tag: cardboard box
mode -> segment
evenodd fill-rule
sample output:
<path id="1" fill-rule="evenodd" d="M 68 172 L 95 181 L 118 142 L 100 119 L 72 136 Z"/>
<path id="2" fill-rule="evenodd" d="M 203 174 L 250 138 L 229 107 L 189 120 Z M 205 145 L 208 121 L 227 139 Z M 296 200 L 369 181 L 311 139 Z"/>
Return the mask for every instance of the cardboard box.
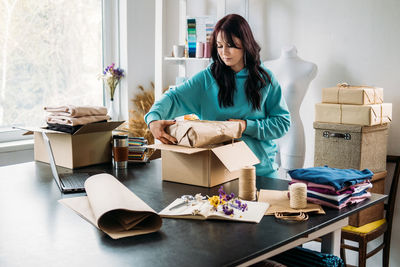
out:
<path id="1" fill-rule="evenodd" d="M 384 218 L 384 201 L 376 204 L 353 215 L 349 216 L 349 225 L 357 227 L 379 220 Z M 375 173 L 371 180 L 373 187 L 367 191 L 374 193 L 384 194 L 385 180 L 387 175 L 387 171 Z"/>
<path id="2" fill-rule="evenodd" d="M 174 145 L 157 144 L 148 146 L 150 148 L 160 149 L 162 161 L 162 180 L 207 187 L 212 187 L 230 181 L 239 177 L 239 172 L 242 167 L 257 164 L 260 162 L 247 145 L 242 141 L 233 143 L 212 148 L 191 148 L 182 146 Z"/>
<path id="3" fill-rule="evenodd" d="M 379 104 L 383 103 L 383 88 L 374 87 L 366 86 L 350 86 L 346 85 L 344 86 L 340 85 L 335 87 L 325 88 L 322 89 L 322 102 L 325 103 L 350 104 L 358 105 Z"/>
<path id="4" fill-rule="evenodd" d="M 370 126 L 391 122 L 392 118 L 392 104 L 388 103 L 368 105 L 355 105 L 335 104 L 317 103 L 315 107 L 315 121 L 320 122 L 335 123 L 348 124 L 352 124 Z"/>
<path id="5" fill-rule="evenodd" d="M 321 166 L 328 165 L 329 167 L 345 169 L 352 168 L 361 170 L 367 168 L 374 172 L 381 172 L 386 170 L 387 141 L 389 124 L 387 123 L 382 125 L 370 126 L 350 125 L 314 122 L 315 136 L 314 166 Z"/>
<path id="6" fill-rule="evenodd" d="M 72 135 L 67 133 L 60 132 L 37 127 L 35 128 L 24 128 L 29 131 L 25 134 L 34 134 L 34 160 L 49 163 L 49 156 L 45 146 L 41 132 L 46 132 L 50 140 L 55 160 L 57 165 L 71 169 L 81 167 L 97 164 L 109 162 L 111 161 L 111 150 L 112 130 L 121 125 L 124 121 L 113 121 L 109 122 L 92 123 L 84 125 Z"/>

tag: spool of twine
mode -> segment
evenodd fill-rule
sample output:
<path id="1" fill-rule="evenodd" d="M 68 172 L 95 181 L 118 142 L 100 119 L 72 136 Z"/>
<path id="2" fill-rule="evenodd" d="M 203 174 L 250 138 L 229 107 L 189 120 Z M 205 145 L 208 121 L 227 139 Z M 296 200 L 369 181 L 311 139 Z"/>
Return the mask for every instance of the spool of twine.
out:
<path id="1" fill-rule="evenodd" d="M 306 208 L 307 204 L 307 189 L 306 184 L 302 183 L 294 183 L 289 186 L 290 196 L 290 207 L 294 209 L 297 209 Z"/>
<path id="2" fill-rule="evenodd" d="M 241 168 L 239 176 L 239 198 L 245 200 L 253 201 L 256 200 L 256 180 L 255 167 L 253 166 L 246 166 L 242 168 Z"/>

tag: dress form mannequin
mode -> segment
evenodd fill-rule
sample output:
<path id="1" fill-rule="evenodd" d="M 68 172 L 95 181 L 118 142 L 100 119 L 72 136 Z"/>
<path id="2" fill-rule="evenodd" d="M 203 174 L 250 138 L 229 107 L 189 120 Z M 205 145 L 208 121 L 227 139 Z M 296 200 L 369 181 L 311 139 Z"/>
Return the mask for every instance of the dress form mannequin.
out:
<path id="1" fill-rule="evenodd" d="M 291 126 L 287 134 L 278 140 L 279 148 L 279 154 L 281 166 L 285 171 L 297 168 L 303 168 L 305 157 L 305 138 L 304 129 L 299 112 L 301 104 L 306 93 L 310 83 L 315 77 L 317 73 L 317 68 L 316 64 L 302 60 L 297 54 L 297 50 L 295 46 L 284 46 L 281 51 L 281 55 L 278 59 L 264 62 L 265 66 L 272 71 L 281 86 L 282 91 L 289 109 L 291 117 Z"/>

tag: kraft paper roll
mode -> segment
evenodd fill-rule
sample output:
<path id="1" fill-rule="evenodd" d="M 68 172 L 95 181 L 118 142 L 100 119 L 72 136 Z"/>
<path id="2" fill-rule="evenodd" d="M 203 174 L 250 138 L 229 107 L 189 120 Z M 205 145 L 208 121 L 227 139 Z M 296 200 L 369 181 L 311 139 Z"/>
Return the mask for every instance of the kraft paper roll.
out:
<path id="1" fill-rule="evenodd" d="M 294 183 L 289 186 L 290 196 L 290 208 L 297 209 L 299 209 L 306 208 L 307 204 L 307 188 L 306 184 L 302 183 Z"/>
<path id="2" fill-rule="evenodd" d="M 245 200 L 253 201 L 256 200 L 256 180 L 255 167 L 253 166 L 246 166 L 242 168 L 241 169 L 239 175 L 239 198 Z"/>

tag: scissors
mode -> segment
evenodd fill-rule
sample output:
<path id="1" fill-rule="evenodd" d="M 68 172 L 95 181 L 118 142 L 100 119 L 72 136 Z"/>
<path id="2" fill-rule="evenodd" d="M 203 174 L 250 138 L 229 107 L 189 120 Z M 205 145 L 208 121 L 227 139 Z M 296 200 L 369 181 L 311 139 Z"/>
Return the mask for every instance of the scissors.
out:
<path id="1" fill-rule="evenodd" d="M 195 200 L 195 197 L 191 195 L 184 195 L 179 198 L 183 201 L 182 202 L 170 208 L 169 209 L 169 210 L 173 210 L 183 206 L 186 205 L 187 205 L 191 202 Z"/>

